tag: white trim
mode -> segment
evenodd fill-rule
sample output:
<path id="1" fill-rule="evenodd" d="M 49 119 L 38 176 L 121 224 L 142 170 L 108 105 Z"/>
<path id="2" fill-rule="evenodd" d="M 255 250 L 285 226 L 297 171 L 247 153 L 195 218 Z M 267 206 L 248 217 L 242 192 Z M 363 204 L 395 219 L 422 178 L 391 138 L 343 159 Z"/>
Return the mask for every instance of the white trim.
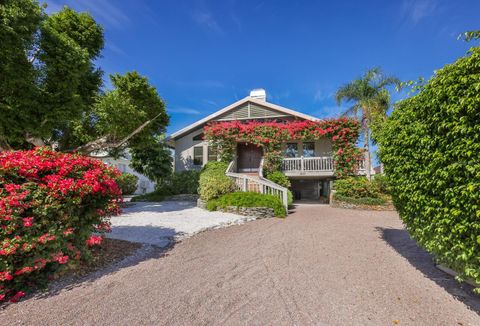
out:
<path id="1" fill-rule="evenodd" d="M 299 117 L 306 120 L 317 121 L 322 120 L 312 116 L 290 109 L 274 104 L 268 102 L 255 99 L 249 96 L 248 96 L 232 104 L 227 106 L 216 112 L 176 132 L 171 135 L 168 139 L 174 139 L 210 121 L 219 116 L 220 116 L 237 107 L 248 102 L 251 102 L 261 106 L 264 106 L 283 113 L 294 116 Z M 255 120 L 250 118 L 247 120 Z"/>

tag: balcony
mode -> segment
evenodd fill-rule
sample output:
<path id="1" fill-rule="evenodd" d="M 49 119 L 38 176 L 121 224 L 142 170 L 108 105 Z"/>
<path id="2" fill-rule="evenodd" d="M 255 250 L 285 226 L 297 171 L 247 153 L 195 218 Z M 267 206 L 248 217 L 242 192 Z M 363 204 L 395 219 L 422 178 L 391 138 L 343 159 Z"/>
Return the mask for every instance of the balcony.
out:
<path id="1" fill-rule="evenodd" d="M 306 157 L 284 158 L 282 164 L 282 170 L 286 176 L 292 177 L 301 176 L 313 176 L 317 177 L 326 176 L 334 176 L 334 167 L 333 158 L 330 156 L 324 156 L 322 157 Z M 357 173 L 360 175 L 365 175 L 365 170 L 364 161 L 360 160 L 358 163 L 358 169 Z"/>

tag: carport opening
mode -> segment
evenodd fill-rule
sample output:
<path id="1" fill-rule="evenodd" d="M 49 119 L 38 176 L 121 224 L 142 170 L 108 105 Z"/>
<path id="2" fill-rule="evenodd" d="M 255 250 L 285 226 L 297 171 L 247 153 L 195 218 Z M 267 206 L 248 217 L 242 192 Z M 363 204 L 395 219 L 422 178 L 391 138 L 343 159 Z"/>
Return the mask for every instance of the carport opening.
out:
<path id="1" fill-rule="evenodd" d="M 317 201 L 320 203 L 329 203 L 330 191 L 330 180 L 324 179 L 291 179 L 291 185 L 294 201 Z"/>

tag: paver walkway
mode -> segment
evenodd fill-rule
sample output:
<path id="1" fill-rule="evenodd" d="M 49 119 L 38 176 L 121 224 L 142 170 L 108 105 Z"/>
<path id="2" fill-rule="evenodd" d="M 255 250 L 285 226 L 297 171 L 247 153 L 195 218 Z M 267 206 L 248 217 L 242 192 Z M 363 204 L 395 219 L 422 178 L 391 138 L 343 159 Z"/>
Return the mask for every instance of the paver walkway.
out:
<path id="1" fill-rule="evenodd" d="M 329 325 L 480 325 L 479 309 L 480 300 L 461 287 L 450 277 L 435 269 L 430 257 L 411 242 L 395 212 L 371 212 L 336 209 L 325 206 L 306 206 L 301 206 L 286 219 L 266 219 L 198 234 L 178 244 L 164 256 L 151 258 L 56 294 L 37 299 L 32 299 L 7 307 L 0 315 L 1 324 L 74 325 Z"/>

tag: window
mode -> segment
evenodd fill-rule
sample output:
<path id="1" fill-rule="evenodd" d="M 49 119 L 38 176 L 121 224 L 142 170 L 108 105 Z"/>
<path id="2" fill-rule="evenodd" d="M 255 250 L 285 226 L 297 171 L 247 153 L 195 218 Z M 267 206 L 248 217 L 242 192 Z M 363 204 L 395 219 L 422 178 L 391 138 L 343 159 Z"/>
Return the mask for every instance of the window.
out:
<path id="1" fill-rule="evenodd" d="M 285 156 L 288 157 L 292 158 L 294 157 L 298 157 L 298 144 L 296 143 L 287 143 L 286 145 L 286 149 Z"/>
<path id="2" fill-rule="evenodd" d="M 193 141 L 203 141 L 204 139 L 204 134 L 202 133 L 199 134 L 193 137 Z"/>
<path id="3" fill-rule="evenodd" d="M 303 156 L 306 157 L 314 157 L 315 155 L 315 144 L 312 142 L 306 142 L 308 143 L 303 143 Z"/>
<path id="4" fill-rule="evenodd" d="M 208 159 L 209 163 L 211 161 L 217 161 L 217 150 L 210 146 L 208 146 Z"/>
<path id="5" fill-rule="evenodd" d="M 203 165 L 203 146 L 196 146 L 195 148 L 194 146 L 194 151 L 193 164 L 196 165 L 200 166 Z"/>

